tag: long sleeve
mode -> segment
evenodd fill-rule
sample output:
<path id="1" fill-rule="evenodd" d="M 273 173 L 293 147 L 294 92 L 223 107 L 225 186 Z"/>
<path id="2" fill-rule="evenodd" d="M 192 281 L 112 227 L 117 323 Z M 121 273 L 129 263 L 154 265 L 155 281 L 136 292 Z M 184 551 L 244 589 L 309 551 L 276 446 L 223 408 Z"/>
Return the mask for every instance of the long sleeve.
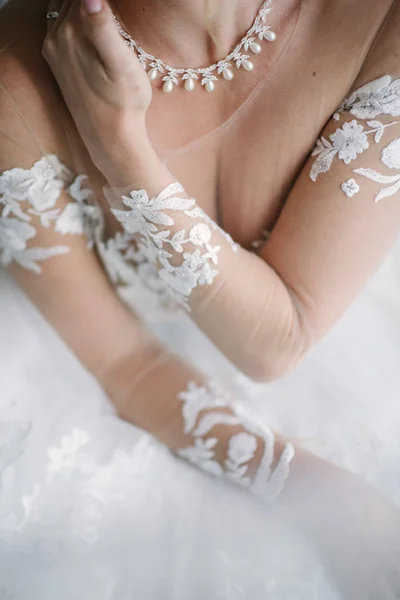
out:
<path id="1" fill-rule="evenodd" d="M 174 296 L 186 309 L 192 318 L 223 352 L 250 377 L 263 380 L 277 377 L 295 365 L 304 355 L 336 322 L 359 294 L 390 250 L 399 232 L 400 202 L 400 89 L 399 68 L 392 50 L 399 40 L 395 35 L 399 20 L 398 9 L 390 23 L 391 30 L 386 33 L 392 44 L 379 44 L 361 73 L 353 91 L 325 127 L 291 192 L 268 240 L 257 255 L 234 244 L 227 234 L 211 221 L 161 164 L 134 168 L 134 184 L 120 188 L 109 188 L 107 194 L 116 216 L 126 229 L 137 237 L 141 250 L 158 269 L 161 277 Z"/>
<path id="2" fill-rule="evenodd" d="M 374 590 L 397 582 L 399 559 L 398 510 L 373 490 L 355 477 L 294 447 L 290 441 L 244 416 L 242 408 L 245 398 L 232 398 L 226 386 L 215 382 L 159 344 L 118 299 L 98 261 L 95 250 L 96 242 L 102 223 L 88 181 L 81 172 L 73 169 L 74 159 L 61 136 L 56 135 L 53 123 L 49 122 L 50 108 L 35 108 L 38 144 L 32 142 L 33 123 L 28 130 L 9 103 L 0 93 L 0 263 L 9 270 L 32 301 L 108 393 L 120 417 L 146 430 L 182 459 L 218 477 L 223 476 L 249 490 L 268 503 L 279 496 L 279 503 L 306 535 L 314 536 L 319 551 L 329 555 L 345 581 L 360 581 L 363 589 L 365 570 L 374 576 Z M 206 222 L 230 252 L 234 252 L 225 235 Z M 356 564 L 355 556 L 362 556 L 362 564 Z M 377 516 L 372 524 L 366 515 Z M 27 112 L 34 106 L 27 102 Z M 357 500 L 348 505 L 348 498 Z"/>
<path id="3" fill-rule="evenodd" d="M 103 214 L 96 204 L 86 175 L 74 172 L 59 156 L 66 153 L 62 144 L 53 142 L 52 151 L 40 157 L 23 124 L 12 110 L 6 114 L 9 104 L 4 102 L 1 108 L 4 118 L 1 135 L 0 173 L 0 263 L 8 268 L 30 298 L 108 393 L 120 416 L 152 434 L 181 458 L 214 475 L 225 475 L 267 499 L 274 499 L 283 488 L 294 452 L 293 446 L 277 437 L 267 428 L 263 428 L 241 416 L 227 390 L 164 348 L 118 298 L 99 263 L 95 251 L 103 235 Z"/>

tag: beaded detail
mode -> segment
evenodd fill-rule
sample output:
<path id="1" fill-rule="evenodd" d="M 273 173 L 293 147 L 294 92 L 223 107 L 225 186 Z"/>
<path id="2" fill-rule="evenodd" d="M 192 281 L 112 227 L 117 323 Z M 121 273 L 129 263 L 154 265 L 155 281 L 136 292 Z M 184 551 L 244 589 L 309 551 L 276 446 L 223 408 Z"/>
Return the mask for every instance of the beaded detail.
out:
<path id="1" fill-rule="evenodd" d="M 224 59 L 206 68 L 175 68 L 146 52 L 125 30 L 114 14 L 114 19 L 119 32 L 128 45 L 136 54 L 141 65 L 148 73 L 150 80 L 154 81 L 161 77 L 163 82 L 163 92 L 170 93 L 183 82 L 186 91 L 194 91 L 197 81 L 207 92 L 213 92 L 219 77 L 229 81 L 234 78 L 233 68 L 241 68 L 251 72 L 254 68 L 249 51 L 256 55 L 262 51 L 262 47 L 258 41 L 265 40 L 271 42 L 275 41 L 277 35 L 266 22 L 267 16 L 271 11 L 272 0 L 266 0 L 261 7 L 252 26 L 232 52 Z"/>

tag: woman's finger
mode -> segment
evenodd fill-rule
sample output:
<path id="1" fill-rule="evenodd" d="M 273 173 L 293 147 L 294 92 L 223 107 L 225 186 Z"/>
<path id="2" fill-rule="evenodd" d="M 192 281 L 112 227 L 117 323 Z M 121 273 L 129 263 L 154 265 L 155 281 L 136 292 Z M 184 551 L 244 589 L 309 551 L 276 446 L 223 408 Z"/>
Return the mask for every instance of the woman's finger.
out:
<path id="1" fill-rule="evenodd" d="M 120 72 L 124 70 L 129 63 L 135 61 L 135 57 L 121 37 L 116 27 L 110 7 L 106 0 L 81 0 L 81 13 L 83 28 L 86 35 L 94 46 L 104 65 L 111 72 Z"/>
<path id="2" fill-rule="evenodd" d="M 55 15 L 59 14 L 63 3 L 63 0 L 51 0 L 49 6 L 48 6 L 47 29 L 47 34 L 50 34 L 54 27 L 58 18 L 60 18 Z"/>
<path id="3" fill-rule="evenodd" d="M 59 14 L 56 19 L 52 20 L 51 33 L 55 34 L 62 25 L 67 18 L 69 13 L 72 6 L 77 0 L 52 0 L 52 2 L 57 3 L 59 7 L 57 11 Z"/>

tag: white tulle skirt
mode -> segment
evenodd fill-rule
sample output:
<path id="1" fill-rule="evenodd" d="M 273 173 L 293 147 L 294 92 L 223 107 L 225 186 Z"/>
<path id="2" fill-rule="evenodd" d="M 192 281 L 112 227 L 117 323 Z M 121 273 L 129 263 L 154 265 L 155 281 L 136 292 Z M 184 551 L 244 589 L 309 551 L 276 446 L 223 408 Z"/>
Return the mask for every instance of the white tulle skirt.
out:
<path id="1" fill-rule="evenodd" d="M 168 451 L 140 430 L 118 419 L 104 393 L 10 279 L 3 272 L 0 285 L 0 600 L 198 600 L 240 599 L 259 600 L 341 600 L 333 578 L 308 540 L 288 525 L 278 510 L 261 505 L 244 491 L 199 472 L 173 457 Z M 363 294 L 335 328 L 293 373 L 269 385 L 256 385 L 235 373 L 203 336 L 186 322 L 154 324 L 155 333 L 212 375 L 230 377 L 252 415 L 294 437 L 320 455 L 358 473 L 400 505 L 400 263 L 393 252 Z"/>

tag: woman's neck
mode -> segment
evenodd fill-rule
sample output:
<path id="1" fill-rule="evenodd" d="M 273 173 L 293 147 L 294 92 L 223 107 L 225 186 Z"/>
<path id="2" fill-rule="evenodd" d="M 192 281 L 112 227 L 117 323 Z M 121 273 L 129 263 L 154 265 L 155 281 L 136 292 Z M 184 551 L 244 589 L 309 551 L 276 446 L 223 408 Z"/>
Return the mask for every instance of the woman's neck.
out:
<path id="1" fill-rule="evenodd" d="M 159 56 L 167 62 L 173 61 L 174 66 L 198 66 L 219 60 L 229 53 L 251 25 L 263 0 L 111 0 L 111 4 L 118 14 L 129 33 L 148 51 Z"/>

